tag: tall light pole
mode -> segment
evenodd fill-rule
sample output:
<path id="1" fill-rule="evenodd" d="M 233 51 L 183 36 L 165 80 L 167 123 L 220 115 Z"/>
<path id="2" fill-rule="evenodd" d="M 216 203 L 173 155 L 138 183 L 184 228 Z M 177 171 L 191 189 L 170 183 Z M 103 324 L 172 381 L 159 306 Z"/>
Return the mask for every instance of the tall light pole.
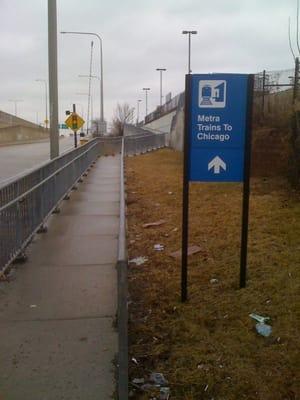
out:
<path id="1" fill-rule="evenodd" d="M 188 74 L 191 74 L 192 70 L 191 69 L 191 35 L 196 35 L 197 33 L 197 31 L 191 31 L 185 30 L 181 32 L 183 33 L 182 34 L 188 35 Z"/>
<path id="2" fill-rule="evenodd" d="M 50 126 L 50 158 L 52 159 L 59 156 L 59 137 L 58 114 L 58 89 L 57 66 L 57 21 L 56 0 L 48 0 L 48 46 L 49 80 L 49 92 Z"/>
<path id="3" fill-rule="evenodd" d="M 139 103 L 143 101 L 140 99 L 138 99 L 137 102 L 137 116 L 136 125 L 138 125 L 139 121 Z"/>
<path id="4" fill-rule="evenodd" d="M 91 94 L 84 92 L 83 92 L 74 93 L 77 95 L 88 96 L 88 102 L 90 97 L 90 99 L 91 108 L 93 108 L 93 96 Z M 87 121 L 86 119 L 87 132 L 88 134 L 88 129 L 89 123 L 88 123 L 90 116 L 89 117 L 89 112 L 87 112 Z"/>
<path id="5" fill-rule="evenodd" d="M 15 116 L 17 116 L 17 103 L 19 102 L 23 102 L 23 100 L 17 99 L 11 99 L 7 101 L 14 103 Z"/>
<path id="6" fill-rule="evenodd" d="M 45 110 L 46 114 L 45 121 L 45 127 L 48 128 L 48 98 L 47 81 L 46 79 L 36 79 L 35 81 L 39 82 L 43 82 L 45 86 Z"/>
<path id="7" fill-rule="evenodd" d="M 91 47 L 90 64 L 89 77 L 88 94 L 88 100 L 87 121 L 87 136 L 89 133 L 89 124 L 90 108 L 91 90 L 91 84 L 92 66 L 93 48 L 93 41 L 91 41 Z"/>
<path id="8" fill-rule="evenodd" d="M 148 91 L 151 89 L 149 88 L 143 88 L 143 89 L 145 92 L 145 119 L 148 114 Z"/>
<path id="9" fill-rule="evenodd" d="M 162 72 L 166 71 L 166 69 L 164 68 L 155 68 L 157 69 L 155 70 L 160 72 L 160 107 L 162 107 L 162 97 L 163 99 L 162 92 Z"/>
<path id="10" fill-rule="evenodd" d="M 92 35 L 97 37 L 99 41 L 100 47 L 100 78 L 101 76 L 100 85 L 100 95 L 101 99 L 100 110 L 100 120 L 102 123 L 103 128 L 106 132 L 106 127 L 104 117 L 104 105 L 103 84 L 103 54 L 102 43 L 102 39 L 98 34 L 91 32 L 70 31 L 62 31 L 59 33 L 63 34 L 67 34 L 88 35 Z"/>

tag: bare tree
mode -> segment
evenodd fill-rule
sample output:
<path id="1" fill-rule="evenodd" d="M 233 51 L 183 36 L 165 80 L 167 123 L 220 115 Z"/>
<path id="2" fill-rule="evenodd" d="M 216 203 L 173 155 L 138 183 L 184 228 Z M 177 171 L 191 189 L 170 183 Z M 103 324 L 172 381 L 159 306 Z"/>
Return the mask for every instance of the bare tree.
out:
<path id="1" fill-rule="evenodd" d="M 127 103 L 120 104 L 118 103 L 116 108 L 114 112 L 114 115 L 112 121 L 112 135 L 117 136 L 123 136 L 124 129 L 124 125 L 127 124 L 133 123 L 134 119 L 134 107 L 129 107 L 131 106 Z"/>

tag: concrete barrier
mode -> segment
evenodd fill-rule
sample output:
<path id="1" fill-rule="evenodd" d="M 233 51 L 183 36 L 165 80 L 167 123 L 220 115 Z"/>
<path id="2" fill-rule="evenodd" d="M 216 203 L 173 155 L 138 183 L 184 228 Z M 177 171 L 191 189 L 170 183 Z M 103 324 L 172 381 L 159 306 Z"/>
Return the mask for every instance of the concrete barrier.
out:
<path id="1" fill-rule="evenodd" d="M 43 128 L 39 128 L 26 126 L 15 125 L 17 126 L 13 126 L 0 128 L 0 145 L 16 144 L 27 143 L 44 140 L 49 140 L 49 131 Z"/>

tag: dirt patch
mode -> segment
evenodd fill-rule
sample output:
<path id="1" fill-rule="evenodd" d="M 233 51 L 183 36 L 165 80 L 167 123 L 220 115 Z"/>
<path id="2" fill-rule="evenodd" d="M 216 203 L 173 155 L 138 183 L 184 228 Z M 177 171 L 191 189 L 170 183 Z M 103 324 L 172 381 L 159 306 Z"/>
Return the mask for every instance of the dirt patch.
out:
<path id="1" fill-rule="evenodd" d="M 251 186 L 248 279 L 247 289 L 239 290 L 239 255 L 242 188 L 240 184 L 209 184 L 199 183 L 191 185 L 190 230 L 190 243 L 201 248 L 200 252 L 189 257 L 189 300 L 187 304 L 180 304 L 180 261 L 169 256 L 181 247 L 181 195 L 182 180 L 181 173 L 182 157 L 180 153 L 168 149 L 127 159 L 126 166 L 128 204 L 128 234 L 129 258 L 144 256 L 148 260 L 140 266 L 129 264 L 130 316 L 130 361 L 130 379 L 148 377 L 151 372 L 161 372 L 168 379 L 171 390 L 171 399 L 270 400 L 298 399 L 300 395 L 299 378 L 299 355 L 297 351 L 300 346 L 299 324 L 300 204 L 297 194 L 288 190 L 286 182 L 281 179 L 252 179 Z M 265 339 L 255 331 L 255 323 L 249 316 L 251 312 L 271 317 L 272 335 Z M 133 399 L 151 399 L 152 394 L 135 390 Z M 164 224 L 145 229 L 142 224 L 165 219 Z M 157 244 L 161 244 L 165 250 L 157 251 L 153 248 Z"/>

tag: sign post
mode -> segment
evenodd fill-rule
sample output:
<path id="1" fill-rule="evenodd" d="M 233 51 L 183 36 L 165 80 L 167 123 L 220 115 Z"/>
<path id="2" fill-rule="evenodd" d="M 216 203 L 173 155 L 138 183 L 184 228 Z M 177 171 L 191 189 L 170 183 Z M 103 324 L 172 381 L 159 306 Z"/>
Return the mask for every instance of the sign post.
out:
<path id="1" fill-rule="evenodd" d="M 253 99 L 254 77 L 253 75 L 250 75 L 248 82 L 248 100 L 246 120 L 246 132 L 244 154 L 244 172 L 243 195 L 242 225 L 241 240 L 241 245 L 240 268 L 240 288 L 245 288 L 246 286 L 247 255 L 248 243 L 248 231 L 249 209 L 250 185 L 250 178 L 251 156 L 251 142 L 252 136 L 251 132 L 252 126 L 252 117 Z"/>
<path id="2" fill-rule="evenodd" d="M 73 130 L 74 134 L 74 147 L 77 148 L 77 131 L 82 127 L 85 122 L 76 112 L 76 106 L 77 105 L 73 104 L 73 111 L 65 121 L 65 123 L 69 128 Z"/>
<path id="3" fill-rule="evenodd" d="M 243 182 L 243 200 L 240 281 L 240 287 L 246 287 L 246 272 L 249 204 L 250 183 L 251 129 L 252 102 L 253 84 L 254 76 L 245 74 L 193 74 L 186 76 L 185 108 L 184 147 L 183 200 L 182 235 L 182 274 L 181 299 L 184 303 L 187 299 L 187 269 L 188 229 L 189 182 Z"/>
<path id="4" fill-rule="evenodd" d="M 190 136 L 188 132 L 189 123 L 191 116 L 191 91 L 192 75 L 188 74 L 185 78 L 185 103 L 184 126 L 184 155 L 183 178 L 183 185 L 182 218 L 182 259 L 181 282 L 181 301 L 184 302 L 187 300 L 187 272 L 188 262 L 188 233 L 189 211 L 189 157 L 188 157 L 190 145 Z"/>

